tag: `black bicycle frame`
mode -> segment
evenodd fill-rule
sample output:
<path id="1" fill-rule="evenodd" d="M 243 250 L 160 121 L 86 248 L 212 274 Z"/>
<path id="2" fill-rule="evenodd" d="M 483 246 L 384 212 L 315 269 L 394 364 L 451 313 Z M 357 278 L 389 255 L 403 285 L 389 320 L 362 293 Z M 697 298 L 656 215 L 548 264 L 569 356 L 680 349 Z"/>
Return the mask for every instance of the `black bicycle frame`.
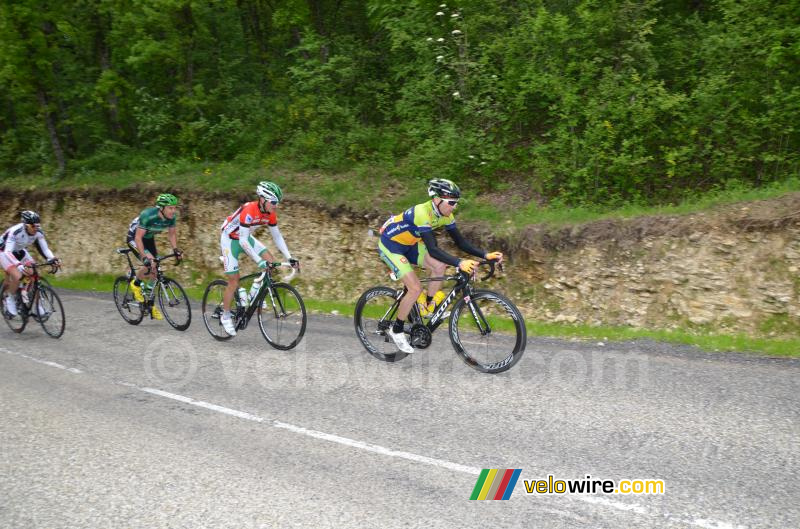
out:
<path id="1" fill-rule="evenodd" d="M 428 322 L 423 324 L 432 333 L 445 321 L 448 308 L 460 294 L 465 299 L 476 321 L 482 335 L 488 334 L 491 330 L 479 307 L 470 302 L 473 290 L 468 277 L 461 273 L 455 276 L 426 278 L 420 281 L 426 283 L 433 281 L 444 281 L 455 280 L 456 284 L 440 305 L 436 309 L 433 315 Z M 396 302 L 386 314 L 395 314 L 398 306 L 403 296 L 407 294 L 407 288 L 404 288 L 401 294 L 396 298 Z M 422 318 L 416 306 L 414 306 L 411 311 L 416 313 L 416 318 L 422 321 Z"/>
<path id="2" fill-rule="evenodd" d="M 161 261 L 177 256 L 176 252 L 162 257 L 156 257 L 152 259 L 153 262 L 156 269 L 156 274 L 155 285 L 150 291 L 150 296 L 145 298 L 148 302 L 154 300 L 157 285 L 163 285 L 164 281 L 164 274 L 160 266 Z M 129 265 L 129 278 L 132 279 L 136 277 L 136 268 L 133 264 L 130 255 L 133 251 L 132 249 L 125 247 L 116 251 L 125 255 Z"/>
<path id="3" fill-rule="evenodd" d="M 273 286 L 273 281 L 271 275 L 271 266 L 263 272 L 254 275 L 257 276 L 263 274 L 264 278 L 259 291 L 254 298 L 249 301 L 249 305 L 244 313 L 243 323 L 239 324 L 241 329 L 246 328 L 255 312 L 265 299 L 269 290 Z M 282 305 L 279 297 L 276 296 L 280 312 L 285 314 L 285 309 Z M 242 278 L 245 279 L 253 275 Z"/>

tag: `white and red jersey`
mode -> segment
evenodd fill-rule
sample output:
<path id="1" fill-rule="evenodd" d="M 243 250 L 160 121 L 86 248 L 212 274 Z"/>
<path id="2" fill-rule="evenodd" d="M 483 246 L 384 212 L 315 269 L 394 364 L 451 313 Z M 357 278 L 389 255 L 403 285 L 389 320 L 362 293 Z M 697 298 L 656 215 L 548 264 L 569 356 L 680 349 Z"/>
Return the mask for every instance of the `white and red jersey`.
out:
<path id="1" fill-rule="evenodd" d="M 0 248 L 9 259 L 15 259 L 14 255 L 26 250 L 31 244 L 35 244 L 39 252 L 47 259 L 53 259 L 54 255 L 48 246 L 43 231 L 38 227 L 32 236 L 25 230 L 25 224 L 19 223 L 9 228 L 0 238 Z"/>
<path id="2" fill-rule="evenodd" d="M 27 247 L 34 244 L 41 255 L 49 260 L 54 258 L 54 255 L 48 246 L 42 230 L 38 227 L 34 234 L 30 235 L 25 228 L 25 224 L 19 223 L 6 230 L 0 238 L 0 267 L 7 271 L 11 268 L 17 266 L 22 262 L 28 262 L 33 260 L 27 250 Z"/>
<path id="3" fill-rule="evenodd" d="M 231 215 L 227 217 L 221 227 L 223 234 L 227 235 L 232 239 L 239 239 L 239 228 L 242 227 L 253 229 L 259 226 L 277 226 L 277 214 L 275 210 L 269 213 L 264 213 L 260 211 L 258 201 L 252 201 L 241 206 Z"/>

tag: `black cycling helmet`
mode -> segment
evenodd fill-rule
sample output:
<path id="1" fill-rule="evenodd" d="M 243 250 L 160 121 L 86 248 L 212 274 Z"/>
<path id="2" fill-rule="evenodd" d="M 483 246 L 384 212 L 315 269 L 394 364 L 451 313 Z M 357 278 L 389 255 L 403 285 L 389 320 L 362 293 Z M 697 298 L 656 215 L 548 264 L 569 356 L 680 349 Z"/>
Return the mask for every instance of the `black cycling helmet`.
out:
<path id="1" fill-rule="evenodd" d="M 26 210 L 21 213 L 21 222 L 25 224 L 40 224 L 40 216 L 35 212 L 30 210 Z"/>
<path id="2" fill-rule="evenodd" d="M 453 181 L 442 178 L 437 178 L 429 181 L 428 184 L 428 193 L 430 197 L 451 198 L 460 198 L 460 189 Z"/>

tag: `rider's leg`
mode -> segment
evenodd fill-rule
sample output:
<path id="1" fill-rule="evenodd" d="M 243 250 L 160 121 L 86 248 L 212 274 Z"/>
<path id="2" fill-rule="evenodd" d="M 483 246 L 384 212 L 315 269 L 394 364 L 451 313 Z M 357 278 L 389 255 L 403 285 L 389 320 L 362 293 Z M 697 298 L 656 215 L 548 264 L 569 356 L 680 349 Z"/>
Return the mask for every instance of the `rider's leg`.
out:
<path id="1" fill-rule="evenodd" d="M 413 306 L 422 290 L 422 286 L 420 281 L 412 269 L 410 270 L 400 278 L 408 291 L 400 301 L 397 313 L 397 320 L 401 322 L 405 322 Z M 395 328 L 395 332 L 399 332 L 402 328 L 401 326 L 400 329 Z"/>
<path id="2" fill-rule="evenodd" d="M 391 252 L 379 241 L 379 251 L 381 258 L 398 278 L 403 282 L 408 291 L 401 299 L 399 305 L 395 322 L 391 328 L 387 330 L 387 334 L 401 351 L 405 353 L 413 353 L 413 349 L 403 331 L 404 323 L 422 290 L 422 285 L 412 269 L 410 261 L 417 263 L 416 249 L 409 249 L 402 255 Z"/>
<path id="3" fill-rule="evenodd" d="M 136 278 L 140 284 L 146 280 L 155 280 L 157 276 L 156 275 L 155 266 L 153 263 L 149 269 L 144 266 L 139 267 L 136 274 Z M 155 244 L 155 238 L 143 238 L 144 256 L 152 260 L 158 253 Z M 136 247 L 134 242 L 132 245 L 130 240 L 128 244 L 133 247 L 136 255 L 138 258 L 143 259 L 143 257 L 139 255 L 138 249 Z"/>
<path id="4" fill-rule="evenodd" d="M 239 286 L 239 279 L 240 279 L 238 258 L 242 251 L 241 247 L 238 240 L 232 239 L 226 234 L 222 232 L 220 242 L 224 273 L 228 283 L 223 295 L 223 310 L 229 315 L 235 293 Z"/>
<path id="5" fill-rule="evenodd" d="M 425 253 L 423 263 L 425 268 L 429 271 L 431 276 L 436 277 L 442 277 L 445 273 L 447 264 L 431 257 L 429 253 Z M 430 281 L 428 284 L 427 295 L 429 303 L 431 299 L 441 287 L 443 281 Z"/>
<path id="6" fill-rule="evenodd" d="M 20 281 L 23 275 L 15 265 L 10 265 L 6 270 L 6 274 L 5 283 L 7 292 L 12 295 L 16 293 L 19 286 Z"/>
<path id="7" fill-rule="evenodd" d="M 231 311 L 230 310 L 235 293 L 239 286 L 240 275 L 238 271 L 230 274 L 226 274 L 226 278 L 228 283 L 223 295 L 223 309 L 227 312 Z"/>
<path id="8" fill-rule="evenodd" d="M 380 257 L 395 275 L 396 277 L 402 281 L 408 290 L 401 300 L 398 308 L 397 317 L 401 323 L 406 320 L 413 306 L 422 290 L 422 286 L 418 278 L 412 268 L 412 263 L 418 265 L 422 265 L 422 255 L 418 246 L 408 247 L 404 249 L 402 254 L 392 252 L 380 241 L 378 245 Z M 399 323 L 394 327 L 401 328 Z"/>

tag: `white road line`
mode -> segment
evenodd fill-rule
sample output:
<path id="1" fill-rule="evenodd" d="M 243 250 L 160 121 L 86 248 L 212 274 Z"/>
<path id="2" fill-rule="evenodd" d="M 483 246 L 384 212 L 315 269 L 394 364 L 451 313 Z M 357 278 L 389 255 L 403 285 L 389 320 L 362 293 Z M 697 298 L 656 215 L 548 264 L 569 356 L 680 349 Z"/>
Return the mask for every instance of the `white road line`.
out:
<path id="1" fill-rule="evenodd" d="M 704 529 L 747 529 L 743 526 L 737 525 L 733 525 L 723 522 L 713 520 L 701 519 L 696 519 L 694 520 L 686 520 L 686 522 L 695 526 L 700 527 Z"/>
<path id="2" fill-rule="evenodd" d="M 463 465 L 439 459 L 419 455 L 408 452 L 394 450 L 377 445 L 366 443 L 343 437 L 318 431 L 312 430 L 278 421 L 272 421 L 273 426 L 311 437 L 332 442 L 391 457 L 395 457 L 448 469 L 464 473 L 475 475 L 480 475 L 482 469 Z"/>
<path id="3" fill-rule="evenodd" d="M 114 384 L 132 388 L 153 395 L 177 401 L 242 419 L 265 424 L 299 434 L 378 454 L 412 461 L 472 475 L 479 475 L 482 469 L 407 452 L 395 450 L 378 445 L 363 442 L 274 420 L 268 420 L 256 415 L 157 389 L 146 387 L 140 387 L 130 383 L 114 380 L 99 374 Z M 731 524 L 714 520 L 697 518 L 693 520 L 681 519 L 668 514 L 664 515 L 652 512 L 644 506 L 634 503 L 626 503 L 595 496 L 574 494 L 567 498 L 613 509 L 622 512 L 632 512 L 643 516 L 656 517 L 705 529 L 748 529 L 744 526 Z M 77 369 L 67 367 L 57 363 L 38 359 L 0 347 L 1 352 L 31 360 L 37 363 L 79 374 L 84 373 Z"/>
<path id="4" fill-rule="evenodd" d="M 81 374 L 84 372 L 78 369 L 65 366 L 54 362 L 43 360 L 21 353 L 19 353 L 2 348 L 0 351 L 12 355 L 24 358 L 40 364 L 49 366 L 64 370 L 76 374 Z"/>
<path id="5" fill-rule="evenodd" d="M 175 394 L 156 389 L 146 387 L 140 388 L 136 386 L 131 386 L 144 392 L 196 406 L 232 416 L 260 423 L 265 421 L 263 418 L 247 413 L 206 402 Z"/>
<path id="6" fill-rule="evenodd" d="M 405 459 L 474 475 L 479 475 L 482 469 L 471 467 L 407 452 L 394 450 L 378 445 L 366 443 L 352 439 L 314 430 L 275 420 L 269 421 L 255 415 L 184 396 L 148 387 L 138 389 L 144 392 L 196 406 L 243 419 L 261 423 L 271 423 L 274 427 L 288 430 L 303 435 L 383 455 Z"/>
<path id="7" fill-rule="evenodd" d="M 601 505 L 623 511 L 629 511 L 644 515 L 650 515 L 649 511 L 643 506 L 633 503 L 626 503 L 595 496 L 583 495 L 572 495 L 573 499 L 577 499 L 589 503 Z"/>

